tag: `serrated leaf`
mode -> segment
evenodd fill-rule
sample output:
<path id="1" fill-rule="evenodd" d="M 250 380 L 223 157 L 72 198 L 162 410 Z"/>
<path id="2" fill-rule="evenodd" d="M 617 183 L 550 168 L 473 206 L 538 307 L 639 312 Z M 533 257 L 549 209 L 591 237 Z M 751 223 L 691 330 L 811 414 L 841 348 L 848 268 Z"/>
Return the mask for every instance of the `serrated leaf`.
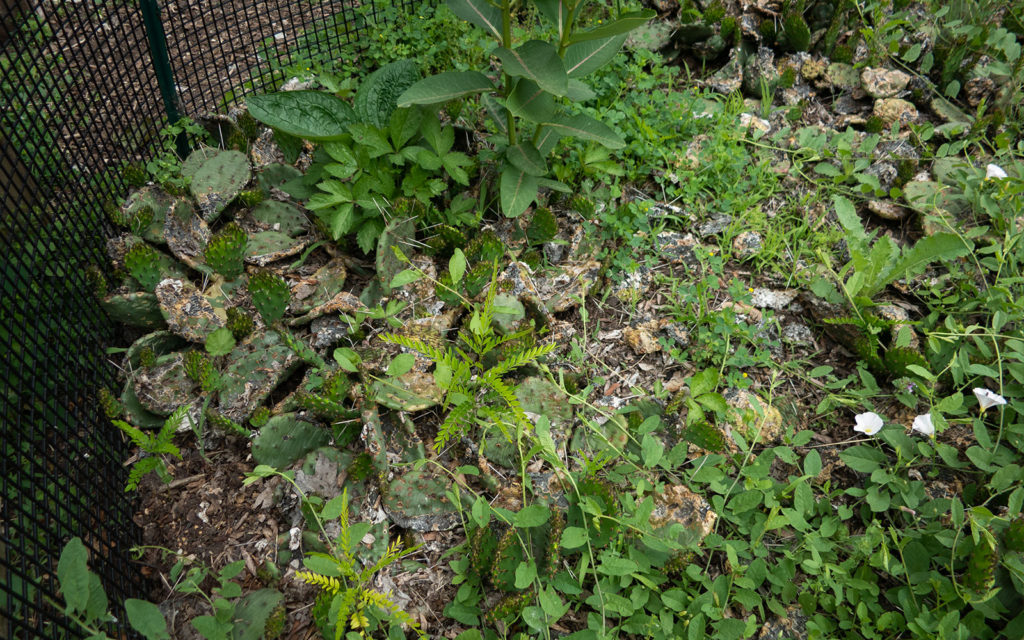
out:
<path id="1" fill-rule="evenodd" d="M 620 34 L 609 38 L 590 40 L 571 45 L 566 49 L 563 57 L 565 70 L 569 78 L 577 78 L 589 74 L 611 61 L 621 48 L 626 39 L 627 34 Z"/>
<path id="2" fill-rule="evenodd" d="M 503 70 L 511 76 L 528 78 L 546 91 L 555 95 L 564 96 L 568 94 L 568 78 L 564 64 L 555 47 L 549 43 L 538 40 L 531 40 L 511 50 L 499 46 L 494 52 L 503 63 Z"/>
<path id="3" fill-rule="evenodd" d="M 210 334 L 205 341 L 205 348 L 207 352 L 214 357 L 226 355 L 231 352 L 235 345 L 236 341 L 231 331 L 225 327 L 221 327 Z"/>
<path id="4" fill-rule="evenodd" d="M 546 175 L 547 171 L 547 167 L 543 158 L 535 147 L 529 143 L 520 143 L 506 149 L 506 159 L 514 166 L 527 174 L 540 177 Z"/>
<path id="5" fill-rule="evenodd" d="M 499 41 L 502 39 L 502 25 L 503 19 L 501 10 L 486 0 L 447 0 L 448 7 L 455 15 L 483 29 Z"/>
<path id="6" fill-rule="evenodd" d="M 361 123 L 357 123 L 350 126 L 349 130 L 355 142 L 367 148 L 370 158 L 375 158 L 394 151 L 389 141 L 383 132 L 379 129 L 371 125 Z"/>
<path id="7" fill-rule="evenodd" d="M 345 136 L 349 125 L 357 121 L 352 109 L 345 101 L 329 93 L 318 91 L 290 91 L 251 96 L 246 99 L 246 105 L 251 116 L 267 125 L 290 135 L 317 142 L 324 142 L 340 139 Z"/>
<path id="8" fill-rule="evenodd" d="M 648 9 L 621 14 L 615 21 L 585 31 L 575 32 L 569 40 L 570 44 L 611 37 L 627 33 L 643 25 L 656 15 L 655 11 Z"/>
<path id="9" fill-rule="evenodd" d="M 971 251 L 971 247 L 954 234 L 943 232 L 924 237 L 915 244 L 913 248 L 903 254 L 884 275 L 884 279 L 889 282 L 903 276 L 912 277 L 922 272 L 927 265 L 933 262 L 951 260 L 967 255 Z"/>
<path id="10" fill-rule="evenodd" d="M 867 235 L 864 229 L 863 224 L 858 215 L 852 202 L 843 196 L 833 194 L 832 198 L 837 218 L 845 231 L 857 241 L 862 241 L 866 240 Z"/>
<path id="11" fill-rule="evenodd" d="M 364 253 L 370 254 L 375 250 L 376 243 L 382 232 L 384 227 L 384 221 L 376 218 L 365 221 L 360 227 L 357 233 L 356 238 L 357 244 Z"/>
<path id="12" fill-rule="evenodd" d="M 398 98 L 398 107 L 404 107 L 420 104 L 435 104 L 474 94 L 493 90 L 493 83 L 482 73 L 475 71 L 466 71 L 462 72 L 446 72 L 423 79 L 410 87 Z"/>
<path id="13" fill-rule="evenodd" d="M 80 538 L 75 537 L 70 540 L 64 548 L 59 559 L 57 569 L 57 575 L 63 597 L 69 609 L 78 612 L 85 612 L 89 597 L 89 574 L 87 566 L 88 553 Z"/>
<path id="14" fill-rule="evenodd" d="M 502 211 L 506 217 L 517 217 L 523 213 L 536 198 L 538 190 L 537 178 L 522 171 L 512 166 L 506 166 L 502 172 L 500 186 L 500 197 Z"/>
<path id="15" fill-rule="evenodd" d="M 423 110 L 417 106 L 412 107 L 397 109 L 392 114 L 389 125 L 392 144 L 397 149 L 401 148 L 419 132 L 424 118 Z"/>
<path id="16" fill-rule="evenodd" d="M 611 149 L 617 149 L 625 146 L 625 142 L 616 132 L 606 125 L 589 116 L 581 114 L 563 115 L 558 116 L 543 124 L 559 135 L 573 137 L 578 139 L 595 141 Z"/>

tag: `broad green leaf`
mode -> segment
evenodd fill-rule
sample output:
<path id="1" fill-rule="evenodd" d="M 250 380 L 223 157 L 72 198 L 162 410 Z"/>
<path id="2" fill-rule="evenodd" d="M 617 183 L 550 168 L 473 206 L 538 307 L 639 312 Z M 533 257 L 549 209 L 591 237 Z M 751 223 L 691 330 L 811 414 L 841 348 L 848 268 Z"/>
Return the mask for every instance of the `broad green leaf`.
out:
<path id="1" fill-rule="evenodd" d="M 569 186 L 556 180 L 545 178 L 538 178 L 537 182 L 539 187 L 545 188 L 562 193 L 570 194 L 574 192 Z"/>
<path id="2" fill-rule="evenodd" d="M 560 137 L 558 133 L 552 128 L 542 126 L 534 137 L 534 144 L 544 158 L 554 149 Z"/>
<path id="3" fill-rule="evenodd" d="M 441 159 L 443 165 L 445 170 L 452 179 L 459 184 L 465 186 L 469 186 L 469 176 L 463 167 L 472 166 L 473 162 L 469 157 L 460 152 L 447 152 Z"/>
<path id="4" fill-rule="evenodd" d="M 485 0 L 447 0 L 448 7 L 455 15 L 483 29 L 500 41 L 502 40 L 502 13 L 500 8 Z"/>
<path id="5" fill-rule="evenodd" d="M 559 39 L 562 38 L 564 30 L 569 27 L 572 19 L 570 9 L 565 0 L 534 0 L 535 5 L 543 16 L 557 29 Z"/>
<path id="6" fill-rule="evenodd" d="M 639 567 L 636 562 L 630 559 L 619 556 L 616 554 L 608 552 L 602 554 L 601 561 L 597 568 L 597 572 L 611 576 L 625 576 L 637 571 Z"/>
<path id="7" fill-rule="evenodd" d="M 390 134 L 392 143 L 395 149 L 400 149 L 418 133 L 421 127 L 424 117 L 423 109 L 417 106 L 407 108 L 397 109 L 392 113 L 390 124 Z"/>
<path id="8" fill-rule="evenodd" d="M 500 186 L 500 197 L 502 211 L 506 217 L 517 217 L 523 213 L 536 198 L 538 190 L 537 178 L 526 173 L 512 166 L 506 166 L 502 172 Z"/>
<path id="9" fill-rule="evenodd" d="M 359 121 L 369 124 L 379 129 L 389 129 L 392 114 L 395 110 L 398 96 L 420 79 L 419 65 L 415 62 L 410 60 L 399 60 L 385 65 L 368 76 L 362 81 L 353 99 L 353 109 Z"/>
<path id="10" fill-rule="evenodd" d="M 358 161 L 347 144 L 335 141 L 336 142 L 328 142 L 323 145 L 323 148 L 334 161 L 345 166 L 352 166 L 358 168 Z"/>
<path id="11" fill-rule="evenodd" d="M 595 141 L 610 149 L 617 149 L 625 146 L 625 142 L 616 132 L 606 125 L 589 116 L 581 114 L 574 115 L 560 115 L 543 124 L 552 129 L 559 135 L 573 137 L 578 139 Z"/>
<path id="12" fill-rule="evenodd" d="M 78 612 L 85 612 L 89 597 L 89 572 L 87 566 L 87 551 L 80 538 L 76 537 L 70 540 L 64 548 L 59 559 L 57 569 L 57 575 L 63 597 L 69 609 Z"/>
<path id="13" fill-rule="evenodd" d="M 208 640 L 227 640 L 228 636 L 234 625 L 230 621 L 226 622 L 217 620 L 214 616 L 204 615 L 192 619 L 191 624 L 202 636 Z"/>
<path id="14" fill-rule="evenodd" d="M 343 493 L 333 498 L 326 503 L 321 511 L 320 516 L 322 520 L 334 520 L 341 516 L 347 509 L 347 494 Z"/>
<path id="15" fill-rule="evenodd" d="M 655 11 L 649 9 L 621 14 L 617 20 L 585 31 L 573 33 L 569 41 L 571 44 L 625 34 L 643 25 L 656 15 Z"/>
<path id="16" fill-rule="evenodd" d="M 360 361 L 360 357 L 352 350 L 344 347 L 335 349 L 333 356 L 335 360 L 343 370 L 355 373 L 359 371 L 357 365 Z"/>
<path id="17" fill-rule="evenodd" d="M 580 527 L 574 527 L 570 526 L 565 528 L 561 537 L 561 546 L 567 549 L 574 549 L 582 546 L 587 543 L 588 538 L 587 531 Z"/>
<path id="18" fill-rule="evenodd" d="M 393 289 L 399 288 L 416 281 L 422 278 L 422 274 L 420 271 L 413 269 L 406 269 L 396 274 L 392 279 L 390 286 Z"/>
<path id="19" fill-rule="evenodd" d="M 718 383 L 719 377 L 719 373 L 717 369 L 707 368 L 693 375 L 689 383 L 690 391 L 692 396 L 700 396 L 714 391 Z"/>
<path id="20" fill-rule="evenodd" d="M 555 105 L 554 96 L 541 88 L 536 83 L 524 78 L 520 78 L 506 100 L 506 107 L 516 116 L 521 117 L 536 123 L 542 123 L 554 117 L 555 113 Z"/>
<path id="21" fill-rule="evenodd" d="M 568 97 L 573 102 L 579 103 L 589 101 L 596 97 L 596 93 L 585 83 L 577 79 L 570 79 L 568 86 Z"/>
<path id="22" fill-rule="evenodd" d="M 837 218 L 846 232 L 859 242 L 866 240 L 867 236 L 860 218 L 856 212 L 854 205 L 845 197 L 838 195 L 833 195 L 832 199 L 835 209 Z"/>
<path id="23" fill-rule="evenodd" d="M 546 506 L 538 504 L 534 504 L 525 507 L 515 515 L 515 526 L 522 528 L 527 528 L 539 526 L 545 523 L 550 516 L 550 511 Z"/>
<path id="24" fill-rule="evenodd" d="M 205 344 L 205 348 L 208 353 L 214 357 L 226 355 L 231 352 L 235 345 L 236 341 L 231 331 L 225 327 L 221 327 L 210 334 L 206 339 Z"/>
<path id="25" fill-rule="evenodd" d="M 341 575 L 340 562 L 327 554 L 316 552 L 308 552 L 303 559 L 303 566 L 308 570 L 329 577 L 337 577 Z"/>
<path id="26" fill-rule="evenodd" d="M 803 463 L 804 475 L 815 477 L 822 471 L 822 462 L 820 454 L 816 449 L 812 449 L 805 457 Z"/>
<path id="27" fill-rule="evenodd" d="M 537 577 L 537 568 L 535 563 L 531 560 L 520 562 L 515 571 L 515 587 L 518 589 L 524 589 L 532 584 Z"/>
<path id="28" fill-rule="evenodd" d="M 502 47 L 496 48 L 495 53 L 503 63 L 503 70 L 510 75 L 529 79 L 550 93 L 564 97 L 568 92 L 568 78 L 564 64 L 555 47 L 549 43 L 538 40 L 531 40 L 512 50 Z"/>
<path id="29" fill-rule="evenodd" d="M 318 91 L 290 91 L 250 96 L 245 100 L 250 115 L 267 125 L 291 135 L 317 142 L 323 142 L 340 139 L 346 135 L 348 126 L 357 120 L 352 109 L 345 101 L 329 93 Z"/>
<path id="30" fill-rule="evenodd" d="M 137 599 L 127 599 L 124 604 L 130 625 L 148 640 L 169 640 L 170 636 L 167 630 L 166 621 L 158 606 L 150 602 Z"/>
<path id="31" fill-rule="evenodd" d="M 493 90 L 493 83 L 482 73 L 475 71 L 465 71 L 463 72 L 446 72 L 426 78 L 418 82 L 405 91 L 398 99 L 398 107 L 404 107 L 419 104 L 436 104 L 473 94 Z"/>
<path id="32" fill-rule="evenodd" d="M 386 136 L 380 129 L 368 124 L 357 123 L 350 126 L 349 130 L 355 142 L 367 148 L 370 158 L 375 158 L 393 152 L 394 150 Z"/>
<path id="33" fill-rule="evenodd" d="M 459 248 L 455 248 L 452 256 L 449 261 L 449 272 L 453 284 L 458 284 L 461 280 L 466 270 L 467 265 L 467 261 L 463 251 Z"/>
<path id="34" fill-rule="evenodd" d="M 627 36 L 625 33 L 613 37 L 596 40 L 590 40 L 571 45 L 566 49 L 563 57 L 565 70 L 570 78 L 579 78 L 596 70 L 612 60 L 623 44 Z"/>
<path id="35" fill-rule="evenodd" d="M 506 159 L 514 166 L 527 174 L 540 177 L 546 175 L 547 171 L 547 167 L 543 158 L 535 147 L 529 143 L 521 143 L 506 149 Z"/>
<path id="36" fill-rule="evenodd" d="M 641 449 L 642 459 L 644 467 L 648 468 L 652 468 L 657 465 L 661 458 L 665 447 L 663 443 L 657 438 L 648 433 L 644 435 L 642 442 Z"/>
<path id="37" fill-rule="evenodd" d="M 490 520 L 491 514 L 490 506 L 486 498 L 482 496 L 478 496 L 471 509 L 471 514 L 475 523 L 480 527 L 485 527 Z"/>
<path id="38" fill-rule="evenodd" d="M 411 370 L 415 363 L 415 356 L 410 353 L 401 353 L 393 358 L 386 371 L 387 376 L 395 377 L 403 375 Z"/>

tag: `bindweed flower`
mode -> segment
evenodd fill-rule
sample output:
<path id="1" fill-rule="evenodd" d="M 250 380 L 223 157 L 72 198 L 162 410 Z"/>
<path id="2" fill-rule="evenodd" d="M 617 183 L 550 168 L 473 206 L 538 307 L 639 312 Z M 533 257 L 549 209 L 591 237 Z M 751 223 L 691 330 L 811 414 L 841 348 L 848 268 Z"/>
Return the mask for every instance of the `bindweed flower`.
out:
<path id="1" fill-rule="evenodd" d="M 991 407 L 1007 404 L 1006 398 L 988 389 L 982 388 L 974 388 L 973 392 L 979 403 L 982 412 Z"/>
<path id="2" fill-rule="evenodd" d="M 935 432 L 934 425 L 930 414 L 917 415 L 912 424 L 912 430 L 928 436 L 933 436 Z"/>
<path id="3" fill-rule="evenodd" d="M 1008 174 L 1000 167 L 994 164 L 988 164 L 986 167 L 986 173 L 985 180 L 999 180 L 1007 178 Z"/>
<path id="4" fill-rule="evenodd" d="M 854 430 L 860 432 L 867 434 L 865 435 L 873 436 L 879 432 L 884 424 L 883 420 L 878 414 L 871 412 L 866 412 L 855 416 L 855 423 Z"/>

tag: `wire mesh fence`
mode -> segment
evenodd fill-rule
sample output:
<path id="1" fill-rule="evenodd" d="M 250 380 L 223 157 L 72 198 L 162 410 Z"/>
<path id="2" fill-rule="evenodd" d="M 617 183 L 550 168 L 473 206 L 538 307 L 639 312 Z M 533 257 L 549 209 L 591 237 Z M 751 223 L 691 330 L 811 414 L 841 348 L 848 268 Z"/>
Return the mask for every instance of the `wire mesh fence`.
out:
<path id="1" fill-rule="evenodd" d="M 59 600 L 54 568 L 63 546 L 71 537 L 80 536 L 90 550 L 90 567 L 101 576 L 115 612 L 124 598 L 143 595 L 144 587 L 127 554 L 137 537 L 131 499 L 124 494 L 126 445 L 102 414 L 97 390 L 116 387 L 116 365 L 105 349 L 118 341 L 118 330 L 97 306 L 88 269 L 105 265 L 105 242 L 114 233 L 103 207 L 129 191 L 121 169 L 151 159 L 169 111 L 194 117 L 226 107 L 249 92 L 272 89 L 296 60 L 322 61 L 351 53 L 373 12 L 345 1 L 234 1 L 180 0 L 158 4 L 152 0 L 79 2 L 0 0 L 0 254 L 0 420 L 3 426 L 0 471 L 0 638 L 51 638 L 81 635 L 57 614 L 51 603 Z M 163 89 L 151 55 L 150 38 L 163 31 L 170 76 Z M 158 9 L 156 28 L 143 17 L 146 9 Z"/>

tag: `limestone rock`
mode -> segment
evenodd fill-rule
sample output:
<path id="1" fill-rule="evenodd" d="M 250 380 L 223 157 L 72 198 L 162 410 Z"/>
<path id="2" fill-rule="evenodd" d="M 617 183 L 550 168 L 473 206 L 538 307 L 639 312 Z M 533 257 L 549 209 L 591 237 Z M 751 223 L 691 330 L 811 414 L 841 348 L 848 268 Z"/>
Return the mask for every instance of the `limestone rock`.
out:
<path id="1" fill-rule="evenodd" d="M 905 125 L 916 121 L 919 116 L 917 109 L 912 103 L 906 100 L 895 98 L 878 99 L 874 104 L 873 111 L 873 115 L 881 119 L 885 127 L 891 126 L 894 123 Z"/>
<path id="2" fill-rule="evenodd" d="M 895 97 L 906 88 L 911 78 L 908 74 L 898 70 L 893 70 L 873 68 L 866 68 L 861 71 L 860 77 L 861 83 L 866 93 L 875 99 Z"/>

